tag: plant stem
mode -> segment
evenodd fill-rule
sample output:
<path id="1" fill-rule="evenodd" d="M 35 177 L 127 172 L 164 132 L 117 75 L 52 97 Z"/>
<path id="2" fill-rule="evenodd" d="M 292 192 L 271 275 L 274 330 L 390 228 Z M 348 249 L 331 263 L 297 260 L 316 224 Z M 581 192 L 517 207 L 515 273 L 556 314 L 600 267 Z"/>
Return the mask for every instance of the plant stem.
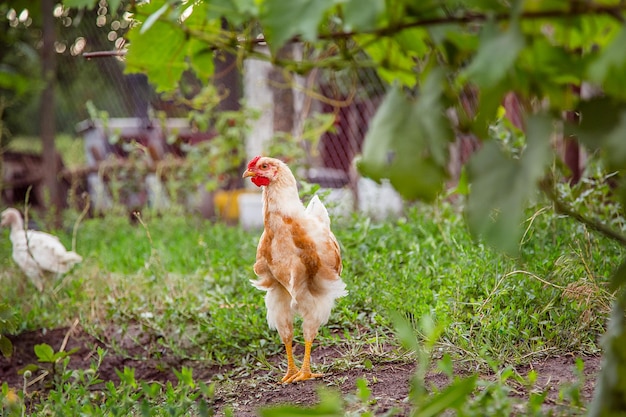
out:
<path id="1" fill-rule="evenodd" d="M 559 198 L 558 194 L 555 191 L 553 179 L 547 179 L 541 182 L 540 188 L 544 193 L 554 204 L 555 212 L 565 215 L 572 218 L 607 237 L 620 243 L 621 245 L 626 246 L 626 236 L 603 223 L 594 219 L 588 217 L 576 211 L 568 204 Z"/>

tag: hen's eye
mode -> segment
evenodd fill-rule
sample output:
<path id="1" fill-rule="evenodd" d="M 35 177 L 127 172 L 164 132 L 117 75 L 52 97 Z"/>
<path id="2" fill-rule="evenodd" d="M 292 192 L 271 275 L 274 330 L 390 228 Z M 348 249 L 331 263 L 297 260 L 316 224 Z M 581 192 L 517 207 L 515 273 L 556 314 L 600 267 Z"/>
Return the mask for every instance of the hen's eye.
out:
<path id="1" fill-rule="evenodd" d="M 268 168 L 268 164 L 267 163 L 264 163 L 261 165 L 261 169 L 266 169 Z"/>

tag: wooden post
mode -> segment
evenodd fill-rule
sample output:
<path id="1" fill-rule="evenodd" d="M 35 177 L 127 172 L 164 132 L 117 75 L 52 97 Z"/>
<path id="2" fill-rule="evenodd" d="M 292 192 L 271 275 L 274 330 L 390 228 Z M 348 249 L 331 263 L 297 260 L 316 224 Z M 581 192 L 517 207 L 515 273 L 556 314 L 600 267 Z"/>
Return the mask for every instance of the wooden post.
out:
<path id="1" fill-rule="evenodd" d="M 41 0 L 43 45 L 42 50 L 42 76 L 45 86 L 41 94 L 40 113 L 40 133 L 43 146 L 42 154 L 44 178 L 44 185 L 49 202 L 54 211 L 56 222 L 60 221 L 60 213 L 63 203 L 57 176 L 59 172 L 59 161 L 55 146 L 55 135 L 56 131 L 55 120 L 55 98 L 54 91 L 56 79 L 55 35 L 55 20 L 53 13 L 55 0 Z"/>
<path id="2" fill-rule="evenodd" d="M 269 76 L 270 88 L 272 92 L 274 105 L 273 108 L 273 120 L 274 132 L 281 132 L 293 134 L 294 124 L 294 96 L 292 87 L 284 74 L 285 69 L 274 66 L 270 72 Z M 293 46 L 289 43 L 278 50 L 277 57 L 283 59 L 293 59 Z"/>

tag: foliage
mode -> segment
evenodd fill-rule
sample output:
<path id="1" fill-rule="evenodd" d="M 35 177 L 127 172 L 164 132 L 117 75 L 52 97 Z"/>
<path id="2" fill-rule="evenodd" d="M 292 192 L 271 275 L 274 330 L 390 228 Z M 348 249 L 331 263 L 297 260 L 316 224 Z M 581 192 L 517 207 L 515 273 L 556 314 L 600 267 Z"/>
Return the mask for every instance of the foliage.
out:
<path id="1" fill-rule="evenodd" d="M 210 140 L 191 145 L 181 145 L 186 154 L 185 169 L 173 173 L 190 179 L 197 184 L 205 183 L 205 187 L 209 191 L 237 188 L 240 182 L 242 164 L 245 162 L 245 137 L 249 132 L 252 122 L 258 118 L 258 111 L 241 104 L 241 109 L 234 111 L 219 110 L 218 106 L 222 98 L 213 84 L 207 84 L 190 101 L 176 95 L 177 100 L 188 105 L 190 110 L 188 117 L 192 128 L 199 132 L 209 132 L 212 136 Z M 168 143 L 172 144 L 176 138 L 170 138 Z"/>
<path id="2" fill-rule="evenodd" d="M 393 186 L 406 197 L 412 199 L 420 198 L 432 202 L 441 191 L 445 177 L 445 168 L 449 144 L 453 139 L 452 130 L 443 121 L 444 115 L 440 100 L 442 90 L 443 74 L 434 71 L 423 87 L 421 100 L 409 100 L 398 87 L 391 90 L 372 121 L 368 135 L 378 139 L 367 141 L 364 146 L 362 158 L 357 162 L 357 166 L 363 174 L 378 181 L 384 178 L 389 178 Z M 435 118 L 430 112 L 433 108 L 437 110 Z M 412 141 L 402 140 L 407 136 L 411 137 Z"/>
<path id="3" fill-rule="evenodd" d="M 408 198 L 434 199 L 446 180 L 447 150 L 453 128 L 487 140 L 488 127 L 496 121 L 501 101 L 508 92 L 514 92 L 522 104 L 526 148 L 518 162 L 488 143 L 473 157 L 469 177 L 472 185 L 467 212 L 471 233 L 512 251 L 520 238 L 523 209 L 533 197 L 555 156 L 549 143 L 553 133 L 574 132 L 592 149 L 606 149 L 610 168 L 620 170 L 626 161 L 619 136 L 622 92 L 619 71 L 626 61 L 619 42 L 623 34 L 619 17 L 625 6 L 601 1 L 578 6 L 570 1 L 541 2 L 517 2 L 510 9 L 494 2 L 472 1 L 415 5 L 408 1 L 378 2 L 367 8 L 357 8 L 353 2 L 301 2 L 254 1 L 182 4 L 160 0 L 135 9 L 137 24 L 131 31 L 127 71 L 142 70 L 162 90 L 174 89 L 183 69 L 202 67 L 208 53 L 215 49 L 230 51 L 242 58 L 251 57 L 267 59 L 299 74 L 314 68 L 376 68 L 381 78 L 396 85 L 382 106 L 367 136 L 359 166 L 363 173 L 376 179 L 390 177 L 392 184 Z M 300 60 L 285 60 L 274 55 L 285 43 L 295 41 L 303 42 L 310 51 Z M 584 84 L 604 88 L 605 98 L 589 98 L 575 94 L 571 86 Z M 561 120 L 561 113 L 577 109 L 586 114 L 581 125 Z M 267 57 L 254 51 L 260 35 L 273 53 Z M 473 96 L 475 103 L 466 105 L 458 97 Z M 455 118 L 444 117 L 444 109 L 455 113 Z M 324 50 L 337 50 L 337 54 L 320 55 Z M 159 51 L 144 45 L 160 43 Z M 222 28 L 221 17 L 231 24 Z M 171 67 L 164 72 L 163 61 Z M 412 174 L 417 167 L 419 176 Z"/>
<path id="4" fill-rule="evenodd" d="M 411 417 L 422 417 L 446 415 L 452 412 L 464 416 L 509 416 L 516 413 L 532 416 L 548 416 L 554 413 L 544 410 L 548 389 L 536 390 L 537 374 L 531 371 L 527 377 L 522 377 L 509 366 L 501 370 L 494 369 L 497 378 L 493 381 L 479 378 L 476 374 L 463 378 L 453 377 L 451 358 L 447 355 L 436 362 L 436 366 L 453 381 L 443 389 L 434 388 L 428 389 L 425 378 L 427 370 L 431 368 L 432 352 L 441 329 L 436 328 L 428 316 L 423 317 L 420 330 L 421 338 L 417 338 L 411 323 L 396 314 L 394 319 L 395 329 L 404 347 L 414 355 L 418 365 L 418 369 L 413 377 L 410 398 L 412 408 Z M 383 414 L 377 408 L 366 380 L 361 379 L 357 381 L 357 394 L 343 399 L 330 389 L 319 389 L 320 403 L 313 407 L 284 405 L 262 408 L 259 415 L 266 417 L 300 416 L 372 416 L 376 415 L 393 416 L 398 414 L 399 410 L 392 409 Z M 579 388 L 575 385 L 561 388 L 561 399 L 570 401 L 571 405 L 564 415 L 579 415 L 577 408 L 581 406 Z M 531 392 L 529 400 L 526 404 L 518 404 L 509 394 L 520 386 Z M 579 371 L 583 371 L 580 361 L 577 366 Z"/>
<path id="5" fill-rule="evenodd" d="M 60 364 L 56 378 L 52 379 L 45 401 L 37 401 L 38 392 L 32 388 L 33 383 L 49 375 L 44 372 L 37 376 L 29 369 L 24 372 L 24 386 L 20 392 L 3 383 L 0 390 L 0 410 L 7 416 L 33 415 L 136 415 L 163 415 L 180 416 L 187 415 L 210 416 L 217 412 L 216 397 L 221 381 L 208 383 L 194 379 L 192 368 L 186 367 L 174 371 L 177 381 L 164 383 L 143 381 L 136 378 L 134 369 L 127 367 L 116 371 L 120 382 L 102 381 L 98 370 L 107 352 L 99 347 L 89 369 L 72 370 L 68 367 L 70 352 L 54 352 L 50 346 L 39 345 L 34 348 L 42 367 L 53 361 Z M 425 371 L 431 368 L 431 357 L 442 328 L 436 328 L 427 316 L 422 321 L 418 336 L 410 322 L 396 314 L 394 320 L 396 331 L 404 346 L 419 363 L 418 370 L 414 376 L 410 400 L 413 416 L 436 416 L 452 409 L 463 416 L 509 416 L 513 410 L 538 417 L 553 415 L 551 411 L 544 410 L 547 391 L 535 390 L 536 373 L 530 372 L 527 377 L 521 377 L 509 367 L 497 372 L 496 380 L 479 379 L 476 375 L 463 378 L 453 378 L 451 358 L 447 355 L 436 362 L 436 367 L 453 380 L 444 390 L 426 386 Z M 343 398 L 333 389 L 323 387 L 319 389 L 319 403 L 313 406 L 283 405 L 260 408 L 259 415 L 268 417 L 325 415 L 330 416 L 398 416 L 399 410 L 393 408 L 382 413 L 378 406 L 366 379 L 360 378 L 356 384 L 356 393 Z M 577 407 L 581 406 L 578 388 L 576 384 L 560 388 L 563 405 L 570 401 L 570 407 L 561 407 L 569 415 L 577 415 Z M 509 395 L 517 386 L 531 392 L 530 401 L 524 405 Z M 580 361 L 576 368 L 581 372 L 582 366 Z"/>
<path id="6" fill-rule="evenodd" d="M 307 169 L 312 168 L 311 164 L 311 160 L 317 156 L 319 140 L 323 133 L 333 131 L 334 115 L 326 113 L 317 113 L 305 119 L 300 134 L 296 135 L 288 132 L 275 132 L 273 137 L 268 141 L 264 150 L 266 155 L 281 155 L 281 159 L 288 164 L 294 172 L 300 172 L 300 169 Z"/>
<path id="7" fill-rule="evenodd" d="M 57 36 L 55 57 L 57 65 L 55 100 L 56 125 L 59 131 L 74 133 L 75 123 L 88 117 L 84 104 L 89 98 L 113 114 L 125 109 L 131 94 L 123 83 L 116 85 L 105 78 L 121 72 L 121 64 L 114 58 L 103 58 L 98 63 L 84 59 L 81 53 L 114 49 L 122 41 L 131 21 L 124 18 L 123 10 L 118 10 L 119 1 L 108 1 L 99 5 L 93 4 L 87 9 L 79 10 L 57 4 L 54 13 Z M 34 7 L 30 1 L 12 0 L 0 4 L 0 42 L 2 46 L 0 56 L 0 94 L 2 98 L 1 106 L 7 108 L 2 115 L 5 127 L 2 133 L 2 145 L 7 144 L 7 136 L 31 136 L 37 134 L 37 121 L 41 105 L 39 96 L 44 84 L 41 69 L 41 39 L 42 15 L 40 7 Z"/>
<path id="8" fill-rule="evenodd" d="M 589 228 L 625 244 L 623 233 L 578 213 L 560 199 L 558 183 L 561 172 L 552 170 L 560 165 L 550 143 L 553 137 L 575 135 L 592 151 L 597 151 L 609 170 L 621 173 L 626 167 L 626 145 L 623 140 L 626 91 L 622 75 L 626 65 L 624 3 L 606 0 L 583 2 L 565 0 L 496 2 L 479 0 L 421 2 L 390 0 L 372 2 L 372 7 L 361 7 L 359 0 L 331 1 L 226 0 L 189 3 L 159 0 L 147 3 L 131 3 L 138 24 L 129 32 L 128 70 L 145 72 L 160 90 L 174 89 L 181 74 L 189 68 L 210 76 L 213 50 L 230 51 L 241 60 L 247 57 L 267 59 L 296 73 L 305 73 L 314 68 L 341 69 L 375 68 L 382 79 L 395 86 L 381 110 L 378 124 L 367 137 L 360 165 L 363 173 L 378 178 L 389 175 L 394 186 L 409 198 L 434 199 L 446 178 L 446 147 L 455 129 L 487 141 L 490 126 L 496 121 L 504 95 L 513 91 L 522 104 L 522 131 L 514 134 L 525 136 L 524 149 L 514 156 L 488 141 L 473 157 L 468 170 L 469 192 L 466 215 L 473 237 L 512 252 L 519 249 L 520 259 L 528 261 L 520 244 L 527 205 L 537 198 L 540 189 L 557 209 L 580 222 L 585 237 Z M 545 309 L 517 316 L 510 303 L 485 312 L 512 276 L 524 276 L 505 290 L 516 290 L 536 282 L 539 275 L 521 267 L 496 276 L 487 295 L 469 302 L 473 310 L 466 313 L 476 321 L 470 332 L 499 329 L 511 345 L 536 342 L 524 334 L 524 322 L 535 332 L 545 325 L 558 334 L 564 322 L 539 318 L 556 305 L 567 302 L 566 291 L 550 277 L 548 292 L 542 286 L 528 293 L 540 298 Z M 283 45 L 295 41 L 305 43 L 308 52 L 303 59 L 289 60 L 276 56 Z M 617 388 L 611 398 L 624 398 L 624 373 L 606 373 L 603 386 Z M 409 262 L 400 250 L 378 261 L 379 270 L 385 271 L 390 263 Z M 618 289 L 626 279 L 626 263 L 615 272 L 611 289 Z M 602 92 L 602 98 L 578 94 L 575 87 L 590 87 Z M 582 121 L 563 120 L 563 112 L 578 111 Z M 591 237 L 583 244 L 605 249 L 608 244 Z M 254 47 L 264 41 L 269 46 L 270 56 L 257 52 Z M 73 6 L 94 5 L 93 0 L 71 0 Z M 621 181 L 613 195 L 620 199 L 626 194 Z M 387 299 L 410 310 L 412 301 Z M 464 106 L 459 98 L 470 94 L 476 101 Z M 484 290 L 485 280 L 475 280 L 470 286 Z M 623 302 L 616 303 L 616 317 L 623 317 Z M 607 339 L 607 347 L 622 336 L 617 331 L 608 333 L 617 339 Z M 415 314 L 422 315 L 427 307 L 413 305 Z M 616 411 L 624 406 L 617 401 L 608 405 Z M 595 283 L 595 273 L 587 274 L 589 286 Z M 497 267 L 515 261 L 498 258 Z M 425 167 L 421 177 L 415 176 L 415 167 Z M 604 369 L 622 369 L 616 362 Z M 401 128 L 406 119 L 414 129 Z M 444 243 L 455 249 L 453 237 Z M 448 260 L 448 268 L 460 259 Z M 422 129 L 432 134 L 421 138 Z M 609 355 L 615 362 L 624 358 Z M 432 285 L 455 283 L 436 281 Z M 450 312 L 443 306 L 439 314 Z M 369 263 L 360 269 L 373 269 Z M 571 305 L 581 301 L 569 298 Z M 474 337 L 470 343 L 483 343 Z M 411 249 L 422 250 L 422 243 Z"/>
<path id="9" fill-rule="evenodd" d="M 100 379 L 98 372 L 106 351 L 98 347 L 97 357 L 93 360 L 89 369 L 73 370 L 68 368 L 68 360 L 63 361 L 57 377 L 52 383 L 45 402 L 36 401 L 36 391 L 29 390 L 29 384 L 32 374 L 28 369 L 24 374 L 24 388 L 18 394 L 4 383 L 0 392 L 0 411 L 7 416 L 23 416 L 28 409 L 28 415 L 109 415 L 113 416 L 136 415 L 158 415 L 182 416 L 191 414 L 201 416 L 213 415 L 212 399 L 215 391 L 214 385 L 194 380 L 192 369 L 184 367 L 175 373 L 178 380 L 176 384 L 139 381 L 135 379 L 134 370 L 126 367 L 117 373 L 120 380 L 118 384 Z M 44 357 L 42 362 L 49 362 Z"/>
<path id="10" fill-rule="evenodd" d="M 548 206 L 541 205 L 528 214 L 529 229 L 520 248 L 520 258 L 510 258 L 471 240 L 457 207 L 441 201 L 433 207 L 418 205 L 407 212 L 407 217 L 378 223 L 363 217 L 335 220 L 335 232 L 342 246 L 346 279 L 351 297 L 340 300 L 327 327 L 321 329 L 320 343 L 344 345 L 339 335 L 356 344 L 371 343 L 369 336 L 361 340 L 358 333 L 389 335 L 383 339 L 395 344 L 390 332 L 393 325 L 386 312 L 394 309 L 417 323 L 424 314 L 431 314 L 436 324 L 444 329 L 440 339 L 452 354 L 463 352 L 464 360 L 484 365 L 493 360 L 501 364 L 516 364 L 544 354 L 570 352 L 593 354 L 598 352 L 597 335 L 602 332 L 612 298 L 605 288 L 609 275 L 623 252 L 619 246 L 586 230 L 569 219 L 551 215 Z M 103 219 L 87 219 L 81 223 L 75 248 L 86 259 L 61 281 L 48 283 L 45 294 L 24 291 L 29 285 L 10 258 L 10 240 L 0 240 L 3 294 L 16 313 L 16 329 L 56 328 L 78 317 L 83 327 L 109 344 L 112 351 L 140 357 L 166 350 L 178 356 L 203 360 L 209 363 L 239 366 L 283 350 L 277 336 L 267 328 L 261 294 L 248 284 L 259 233 L 212 223 L 176 212 L 154 215 L 147 211 L 141 217 L 142 224 L 131 226 L 127 216 L 109 214 Z M 72 238 L 67 230 L 58 233 L 68 247 Z M 128 344 L 141 346 L 140 351 L 128 351 Z M 111 326 L 116 329 L 116 337 L 109 337 Z M 137 338 L 138 331 L 153 342 Z M 227 331 L 233 328 L 246 328 L 246 332 Z M 382 359 L 367 355 L 375 364 Z M 40 220 L 35 211 L 30 217 Z"/>
<path id="11" fill-rule="evenodd" d="M 453 128 L 486 140 L 489 126 L 494 123 L 505 95 L 513 91 L 522 104 L 521 114 L 508 114 L 521 119 L 527 145 L 518 160 L 504 154 L 489 141 L 470 160 L 467 220 L 473 235 L 509 252 L 517 250 L 526 206 L 542 190 L 559 210 L 626 245 L 624 235 L 572 211 L 559 200 L 551 170 L 557 157 L 550 144 L 553 136 L 574 135 L 592 151 L 598 151 L 611 171 L 626 171 L 625 114 L 626 90 L 622 74 L 626 67 L 626 27 L 624 23 L 626 4 L 603 0 L 582 3 L 574 1 L 516 1 L 511 4 L 490 1 L 416 2 L 405 0 L 379 2 L 369 8 L 357 7 L 354 2 L 249 0 L 238 2 L 201 3 L 197 7 L 176 5 L 163 0 L 138 9 L 138 25 L 131 34 L 139 45 L 150 43 L 146 36 L 159 36 L 148 28 L 158 22 L 170 32 L 172 54 L 157 57 L 145 48 L 130 48 L 129 57 L 142 55 L 142 69 L 165 89 L 173 83 L 160 77 L 161 63 L 194 62 L 202 58 L 197 52 L 196 42 L 205 42 L 210 48 L 227 49 L 241 57 L 259 56 L 253 50 L 261 34 L 272 54 L 267 59 L 300 74 L 315 67 L 333 69 L 375 67 L 382 79 L 409 90 L 400 94 L 398 87 L 389 94 L 365 140 L 361 172 L 378 180 L 386 176 L 405 197 L 432 200 L 446 179 L 446 148 Z M 309 52 L 303 59 L 288 61 L 276 55 L 284 44 L 295 41 L 307 44 Z M 613 277 L 613 289 L 626 283 L 626 266 L 621 266 Z M 592 87 L 602 92 L 602 98 L 575 93 L 576 88 Z M 473 91 L 477 102 L 465 106 L 459 98 Z M 581 115 L 580 122 L 563 118 L 563 113 L 576 111 Z M 626 197 L 626 187 L 620 182 L 617 196 Z M 415 95 L 414 104 L 407 103 L 402 94 Z M 454 118 L 443 117 L 444 108 L 455 114 Z M 321 51 L 336 50 L 335 54 L 323 56 Z M 221 17 L 231 24 L 221 29 Z M 626 386 L 612 378 L 614 386 Z"/>
<path id="12" fill-rule="evenodd" d="M 6 336 L 16 331 L 16 316 L 15 311 L 3 302 L 0 302 L 0 354 L 6 357 L 10 357 L 13 351 L 13 347 L 11 342 Z"/>

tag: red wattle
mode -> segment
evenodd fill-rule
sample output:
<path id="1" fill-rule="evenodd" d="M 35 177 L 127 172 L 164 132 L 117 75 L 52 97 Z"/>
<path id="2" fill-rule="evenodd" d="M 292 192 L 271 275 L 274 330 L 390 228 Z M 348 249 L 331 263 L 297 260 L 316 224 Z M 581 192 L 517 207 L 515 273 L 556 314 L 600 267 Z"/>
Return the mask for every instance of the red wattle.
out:
<path id="1" fill-rule="evenodd" d="M 254 184 L 258 186 L 258 187 L 265 186 L 269 185 L 270 181 L 268 178 L 260 176 L 254 176 L 256 177 L 252 177 L 251 180 Z"/>

